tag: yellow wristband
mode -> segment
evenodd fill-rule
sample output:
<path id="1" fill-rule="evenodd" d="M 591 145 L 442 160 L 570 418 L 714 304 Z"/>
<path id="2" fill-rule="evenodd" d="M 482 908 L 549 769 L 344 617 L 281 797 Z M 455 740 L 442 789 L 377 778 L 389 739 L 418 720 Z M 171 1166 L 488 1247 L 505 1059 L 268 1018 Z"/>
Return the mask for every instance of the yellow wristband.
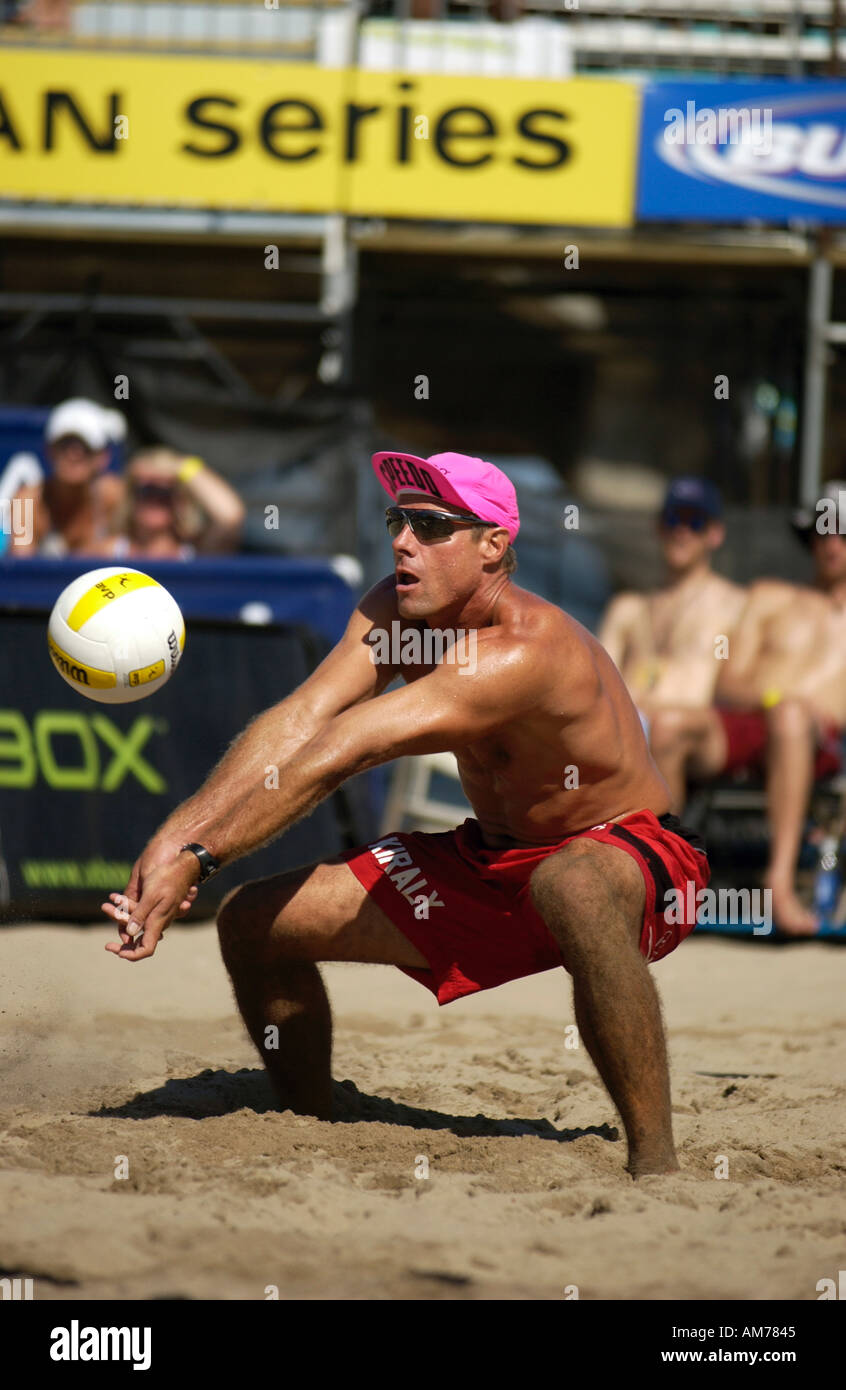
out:
<path id="1" fill-rule="evenodd" d="M 204 461 L 195 455 L 184 459 L 181 464 L 177 472 L 177 477 L 180 482 L 186 483 L 199 472 L 205 468 Z"/>
<path id="2" fill-rule="evenodd" d="M 780 703 L 783 698 L 783 694 L 778 688 L 769 688 L 764 691 L 761 700 L 763 709 L 770 709 Z"/>

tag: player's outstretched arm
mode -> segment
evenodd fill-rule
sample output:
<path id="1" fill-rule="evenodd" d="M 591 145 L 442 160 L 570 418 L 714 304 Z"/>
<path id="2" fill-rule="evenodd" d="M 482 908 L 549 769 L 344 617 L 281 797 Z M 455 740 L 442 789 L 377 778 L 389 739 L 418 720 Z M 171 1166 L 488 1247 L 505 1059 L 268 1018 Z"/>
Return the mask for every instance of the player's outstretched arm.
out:
<path id="1" fill-rule="evenodd" d="M 524 714 L 536 704 L 545 676 L 521 645 L 479 641 L 474 670 L 444 661 L 422 678 L 363 705 L 340 712 L 289 761 L 276 789 L 258 783 L 216 823 L 205 826 L 203 843 L 225 864 L 267 843 L 313 809 L 350 776 L 403 756 L 451 750 L 486 736 Z"/>
<path id="2" fill-rule="evenodd" d="M 144 891 L 148 875 L 174 860 L 183 844 L 196 840 L 202 844 L 205 825 L 215 823 L 268 776 L 268 767 L 275 767 L 281 776 L 288 761 L 340 712 L 379 693 L 395 677 L 395 667 L 374 664 L 367 634 L 375 627 L 388 626 L 396 613 L 393 577 L 380 582 L 362 598 L 351 618 L 342 639 L 306 681 L 281 702 L 260 714 L 237 738 L 198 791 L 178 806 L 161 826 L 136 861 L 123 893 L 113 892 L 101 910 L 119 924 L 124 947 L 132 940 L 127 923 Z M 190 887 L 178 909 L 179 916 L 189 911 L 197 890 Z"/>
<path id="3" fill-rule="evenodd" d="M 401 756 L 449 750 L 490 734 L 535 707 L 544 677 L 518 644 L 503 653 L 501 644 L 481 645 L 475 671 L 444 663 L 408 686 L 338 713 L 288 761 L 276 787 L 268 788 L 262 775 L 235 803 L 230 803 L 216 820 L 207 820 L 202 829 L 192 826 L 186 838 L 201 841 L 222 864 L 228 864 L 269 842 L 313 809 L 350 776 Z M 126 938 L 122 946 L 112 942 L 107 949 L 134 961 L 152 955 L 165 927 L 172 921 L 199 871 L 195 857 L 188 852 L 151 872 L 121 936 Z M 138 943 L 132 940 L 140 930 L 142 934 Z"/>

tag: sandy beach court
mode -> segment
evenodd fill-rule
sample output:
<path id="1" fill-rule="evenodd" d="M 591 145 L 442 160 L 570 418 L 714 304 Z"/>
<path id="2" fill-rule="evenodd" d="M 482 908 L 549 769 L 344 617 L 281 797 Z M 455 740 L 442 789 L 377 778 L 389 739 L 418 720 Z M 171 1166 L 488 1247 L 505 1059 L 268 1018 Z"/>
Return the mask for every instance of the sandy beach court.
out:
<path id="1" fill-rule="evenodd" d="M 425 990 L 393 968 L 341 965 L 322 967 L 336 1019 L 333 1072 L 341 1118 L 330 1124 L 279 1112 L 232 1000 L 212 925 L 174 925 L 153 961 L 127 965 L 102 950 L 111 935 L 106 924 L 92 928 L 32 925 L 0 931 L 0 1268 L 33 1277 L 39 1299 L 184 1297 L 218 1299 L 311 1298 L 348 1299 L 565 1299 L 763 1299 L 816 1300 L 818 1282 L 846 1268 L 846 950 L 814 943 L 785 947 L 694 938 L 655 968 L 668 1028 L 680 1175 L 634 1182 L 625 1172 L 625 1143 L 612 1106 L 584 1049 L 566 1046 L 573 1017 L 568 976 L 551 971 L 441 1008 Z"/>

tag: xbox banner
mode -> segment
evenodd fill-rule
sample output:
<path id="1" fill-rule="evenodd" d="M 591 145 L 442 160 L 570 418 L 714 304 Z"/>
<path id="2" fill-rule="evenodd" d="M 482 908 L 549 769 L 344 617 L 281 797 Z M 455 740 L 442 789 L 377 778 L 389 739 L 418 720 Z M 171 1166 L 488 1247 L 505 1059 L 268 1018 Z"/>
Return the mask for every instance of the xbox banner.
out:
<path id="1" fill-rule="evenodd" d="M 237 734 L 261 711 L 277 703 L 304 680 L 327 647 L 305 628 L 191 621 L 182 662 L 172 681 L 147 699 L 134 704 L 102 706 L 75 694 L 54 671 L 46 645 L 47 614 L 2 613 L 5 658 L 0 667 L 0 919 L 7 922 L 41 919 L 99 920 L 99 905 L 111 891 L 123 891 L 133 864 L 148 840 L 177 805 L 197 790 Z M 228 890 L 242 881 L 325 858 L 372 837 L 377 828 L 369 806 L 370 782 L 356 778 L 271 845 L 230 866 L 201 888 L 192 918 L 208 918 Z"/>

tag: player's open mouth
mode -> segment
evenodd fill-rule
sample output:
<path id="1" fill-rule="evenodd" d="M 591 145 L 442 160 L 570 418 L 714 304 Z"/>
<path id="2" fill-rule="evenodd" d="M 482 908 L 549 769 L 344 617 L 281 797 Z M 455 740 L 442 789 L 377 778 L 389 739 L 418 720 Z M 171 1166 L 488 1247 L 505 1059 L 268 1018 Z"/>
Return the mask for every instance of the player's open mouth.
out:
<path id="1" fill-rule="evenodd" d="M 405 592 L 409 590 L 418 583 L 418 577 L 408 570 L 396 570 L 396 591 L 399 593 Z"/>

